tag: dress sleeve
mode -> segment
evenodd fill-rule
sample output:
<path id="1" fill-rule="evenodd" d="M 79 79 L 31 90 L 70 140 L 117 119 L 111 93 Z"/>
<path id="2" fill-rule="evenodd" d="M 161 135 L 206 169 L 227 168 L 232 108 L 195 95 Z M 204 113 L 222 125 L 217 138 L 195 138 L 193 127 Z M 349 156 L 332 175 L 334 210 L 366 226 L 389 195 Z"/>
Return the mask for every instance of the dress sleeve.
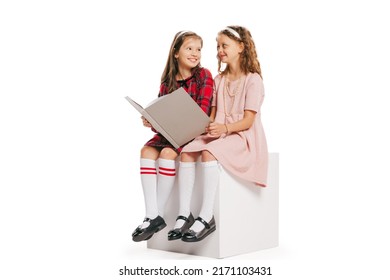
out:
<path id="1" fill-rule="evenodd" d="M 212 103 L 211 105 L 212 107 L 216 107 L 217 105 L 217 93 L 219 89 L 222 79 L 222 76 L 218 74 L 214 79 L 214 87 L 212 99 Z"/>
<path id="2" fill-rule="evenodd" d="M 261 78 L 258 74 L 254 74 L 248 79 L 248 83 L 246 88 L 245 105 L 244 110 L 251 110 L 256 112 L 260 112 L 260 110 L 264 97 L 264 89 L 263 82 Z"/>
<path id="3" fill-rule="evenodd" d="M 160 97 L 166 95 L 168 92 L 168 88 L 166 84 L 165 83 L 161 83 L 159 92 L 158 97 Z"/>
<path id="4" fill-rule="evenodd" d="M 210 115 L 212 101 L 214 89 L 214 81 L 212 77 L 211 73 L 208 69 L 204 68 L 203 68 L 200 74 L 200 83 L 201 81 L 199 93 L 197 97 L 197 102 L 198 104 L 204 112 L 208 115 Z"/>

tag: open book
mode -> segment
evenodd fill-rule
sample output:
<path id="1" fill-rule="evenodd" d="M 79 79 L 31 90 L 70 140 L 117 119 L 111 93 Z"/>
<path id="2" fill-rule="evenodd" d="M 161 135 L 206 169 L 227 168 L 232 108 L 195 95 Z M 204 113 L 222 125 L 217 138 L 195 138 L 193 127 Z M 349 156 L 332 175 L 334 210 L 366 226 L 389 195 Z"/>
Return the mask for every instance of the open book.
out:
<path id="1" fill-rule="evenodd" d="M 158 98 L 153 101 L 145 108 L 144 108 L 126 95 L 125 99 L 146 118 L 153 127 L 155 129 L 160 133 L 176 148 L 177 148 L 190 141 L 204 132 L 210 121 L 209 117 L 207 115 L 183 88 L 179 88 L 171 93 Z"/>

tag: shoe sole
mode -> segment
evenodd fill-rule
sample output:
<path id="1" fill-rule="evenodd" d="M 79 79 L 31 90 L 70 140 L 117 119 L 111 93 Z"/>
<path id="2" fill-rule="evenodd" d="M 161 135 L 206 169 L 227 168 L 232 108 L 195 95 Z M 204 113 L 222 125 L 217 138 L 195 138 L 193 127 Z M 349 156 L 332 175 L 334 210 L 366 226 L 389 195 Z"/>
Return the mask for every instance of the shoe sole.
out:
<path id="1" fill-rule="evenodd" d="M 182 235 L 175 237 L 169 237 L 168 235 L 168 241 L 172 241 L 181 239 L 182 237 Z"/>
<path id="2" fill-rule="evenodd" d="M 182 238 L 181 240 L 185 242 L 197 242 L 201 241 L 207 237 L 209 235 L 216 230 L 216 227 L 214 228 L 209 231 L 204 235 L 200 238 L 199 239 L 195 238 L 188 239 Z"/>

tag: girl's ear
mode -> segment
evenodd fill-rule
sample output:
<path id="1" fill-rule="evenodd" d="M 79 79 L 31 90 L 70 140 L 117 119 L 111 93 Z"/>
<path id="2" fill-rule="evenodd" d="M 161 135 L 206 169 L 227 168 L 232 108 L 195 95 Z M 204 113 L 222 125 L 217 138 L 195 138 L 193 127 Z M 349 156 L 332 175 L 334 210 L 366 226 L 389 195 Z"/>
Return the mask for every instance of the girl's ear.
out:
<path id="1" fill-rule="evenodd" d="M 178 52 L 174 47 L 173 49 L 172 53 L 173 51 L 174 58 L 178 59 L 177 58 L 179 57 Z"/>
<path id="2" fill-rule="evenodd" d="M 239 52 L 240 54 L 244 51 L 245 47 L 243 42 L 240 42 L 239 45 Z"/>

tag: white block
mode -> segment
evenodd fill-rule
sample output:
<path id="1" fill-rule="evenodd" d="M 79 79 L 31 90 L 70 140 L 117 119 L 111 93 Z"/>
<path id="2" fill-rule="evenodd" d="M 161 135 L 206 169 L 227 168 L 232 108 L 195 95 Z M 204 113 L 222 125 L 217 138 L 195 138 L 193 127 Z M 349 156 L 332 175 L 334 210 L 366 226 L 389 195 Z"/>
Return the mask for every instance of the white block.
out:
<path id="1" fill-rule="evenodd" d="M 167 223 L 167 227 L 153 236 L 147 243 L 148 248 L 216 258 L 223 258 L 270 248 L 278 246 L 278 237 L 279 205 L 278 192 L 279 160 L 278 153 L 269 153 L 268 186 L 264 188 L 242 180 L 231 174 L 222 168 L 220 176 L 220 181 L 215 203 L 214 214 L 216 222 L 216 230 L 202 241 L 193 243 L 184 242 L 180 240 L 168 241 L 166 233 L 173 228 L 178 212 L 178 187 L 176 183 L 168 202 L 164 219 Z M 194 218 L 198 216 L 201 205 L 203 187 L 198 183 L 201 179 L 197 175 L 193 193 L 193 199 L 191 207 Z M 197 167 L 197 174 L 201 171 Z"/>

